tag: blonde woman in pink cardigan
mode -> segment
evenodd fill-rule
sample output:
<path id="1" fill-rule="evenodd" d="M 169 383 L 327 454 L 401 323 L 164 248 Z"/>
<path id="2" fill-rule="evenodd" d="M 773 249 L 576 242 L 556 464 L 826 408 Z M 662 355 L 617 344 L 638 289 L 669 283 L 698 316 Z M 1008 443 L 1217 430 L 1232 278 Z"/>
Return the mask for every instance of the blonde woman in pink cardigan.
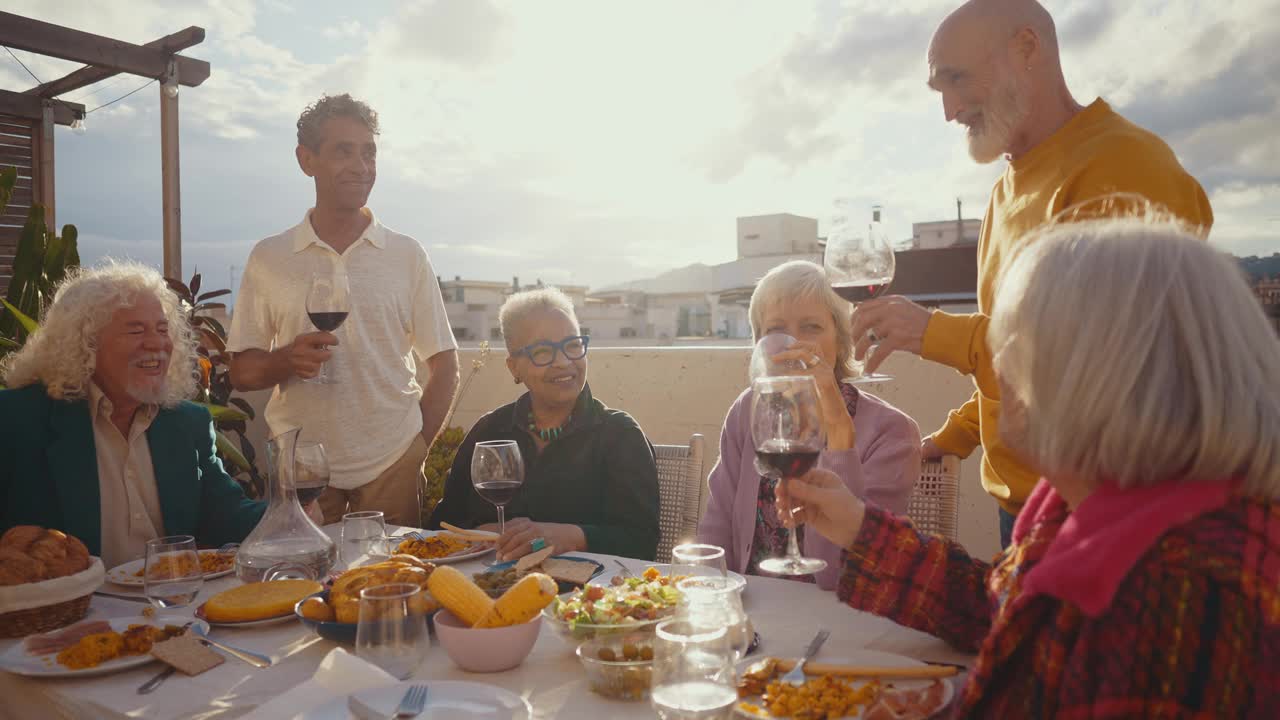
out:
<path id="1" fill-rule="evenodd" d="M 893 406 L 842 381 L 854 375 L 849 320 L 850 306 L 831 290 L 823 269 L 810 261 L 792 261 L 774 268 L 759 281 L 748 310 L 755 340 L 772 333 L 785 333 L 799 342 L 775 359 L 802 359 L 818 385 L 827 439 L 818 467 L 834 472 L 856 496 L 896 514 L 904 514 L 920 468 L 920 435 L 915 421 Z M 784 554 L 786 534 L 774 508 L 774 483 L 758 474 L 750 428 L 750 388 L 738 397 L 728 411 L 720 437 L 720 457 L 709 478 L 710 499 L 698 529 L 698 540 L 724 547 L 729 570 L 756 575 L 759 561 Z M 840 549 L 815 532 L 806 534 L 802 526 L 799 538 L 803 555 L 827 560 L 827 568 L 814 576 L 795 577 L 801 581 L 815 582 L 824 589 L 834 589 L 842 567 Z"/>

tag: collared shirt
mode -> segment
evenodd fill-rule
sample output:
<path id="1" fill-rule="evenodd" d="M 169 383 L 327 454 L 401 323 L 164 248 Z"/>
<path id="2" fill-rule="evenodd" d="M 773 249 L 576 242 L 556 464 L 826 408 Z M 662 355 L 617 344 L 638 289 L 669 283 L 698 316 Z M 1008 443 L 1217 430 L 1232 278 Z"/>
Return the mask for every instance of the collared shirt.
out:
<path id="1" fill-rule="evenodd" d="M 416 357 L 423 359 L 457 347 L 445 311 L 437 278 L 423 246 L 411 237 L 387 229 L 366 209 L 371 220 L 360 238 L 341 254 L 318 238 L 310 222 L 311 210 L 297 226 L 257 243 L 248 260 L 232 317 L 227 347 L 232 353 L 252 349 L 270 350 L 291 343 L 298 335 L 316 331 L 306 313 L 306 299 L 312 276 L 338 268 L 346 271 L 350 288 L 350 315 L 335 334 L 340 338 L 326 369 L 335 384 L 312 384 L 294 377 L 275 387 L 264 414 L 272 436 L 299 427 L 303 437 L 323 443 L 330 466 L 332 487 L 350 490 L 371 481 L 403 455 L 423 426 L 419 406 L 423 390 L 416 379 Z"/>
<path id="2" fill-rule="evenodd" d="M 146 541 L 164 535 L 164 526 L 157 485 L 146 433 L 159 409 L 154 405 L 144 404 L 136 411 L 126 437 L 111 421 L 112 403 L 96 384 L 90 384 L 89 399 L 98 471 L 101 520 L 101 557 L 107 568 L 145 556 Z"/>

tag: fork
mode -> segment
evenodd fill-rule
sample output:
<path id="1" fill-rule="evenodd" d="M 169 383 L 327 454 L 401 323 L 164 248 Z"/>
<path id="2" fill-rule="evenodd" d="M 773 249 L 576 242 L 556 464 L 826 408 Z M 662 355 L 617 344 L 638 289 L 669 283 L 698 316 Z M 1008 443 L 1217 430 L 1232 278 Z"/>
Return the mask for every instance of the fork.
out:
<path id="1" fill-rule="evenodd" d="M 817 633 L 805 652 L 793 668 L 782 677 L 782 681 L 794 686 L 802 686 L 805 682 L 804 665 L 815 655 L 828 638 L 830 633 L 825 628 Z"/>
<path id="2" fill-rule="evenodd" d="M 176 666 L 170 665 L 138 687 L 136 693 L 144 695 L 150 693 L 159 687 L 165 680 L 176 672 Z M 193 625 L 193 621 L 185 624 L 181 627 L 185 631 Z"/>
<path id="3" fill-rule="evenodd" d="M 634 573 L 624 564 L 619 560 L 615 558 L 614 561 L 621 569 L 623 574 L 622 575 L 623 578 L 635 577 Z"/>
<path id="4" fill-rule="evenodd" d="M 391 717 L 395 720 L 416 717 L 423 711 L 427 700 L 428 686 L 415 684 L 408 689 Z"/>

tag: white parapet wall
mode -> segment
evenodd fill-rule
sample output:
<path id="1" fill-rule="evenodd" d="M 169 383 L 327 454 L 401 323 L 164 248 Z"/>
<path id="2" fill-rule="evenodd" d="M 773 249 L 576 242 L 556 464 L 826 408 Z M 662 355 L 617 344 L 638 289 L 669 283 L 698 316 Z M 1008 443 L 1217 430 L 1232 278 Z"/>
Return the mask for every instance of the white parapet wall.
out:
<path id="1" fill-rule="evenodd" d="M 597 348 L 590 352 L 589 380 L 594 395 L 606 404 L 630 412 L 655 444 L 686 444 L 693 433 L 703 433 L 707 444 L 707 472 L 718 458 L 719 431 L 728 407 L 746 386 L 750 347 L 685 347 Z M 963 404 L 973 394 L 972 380 L 948 368 L 897 353 L 883 368 L 895 380 L 865 388 L 898 407 L 918 422 L 924 435 L 940 426 L 950 410 Z M 982 490 L 979 479 L 980 449 L 963 463 L 960 493 L 959 540 L 976 556 L 989 560 L 999 548 L 996 503 Z M 485 413 L 518 397 L 524 388 L 515 384 L 505 365 L 506 351 L 496 346 L 459 403 L 451 424 L 468 429 Z M 250 434 L 259 450 L 259 463 L 263 463 L 265 429 L 260 419 L 251 425 Z M 470 372 L 481 351 L 468 347 L 461 351 L 460 364 L 464 378 Z M 258 410 L 265 404 L 267 392 L 246 395 Z"/>

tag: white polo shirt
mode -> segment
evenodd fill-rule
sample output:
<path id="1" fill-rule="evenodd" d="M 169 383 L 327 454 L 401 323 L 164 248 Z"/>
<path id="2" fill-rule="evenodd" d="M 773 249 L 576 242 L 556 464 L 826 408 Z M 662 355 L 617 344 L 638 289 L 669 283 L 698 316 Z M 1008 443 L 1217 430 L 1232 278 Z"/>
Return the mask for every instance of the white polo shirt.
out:
<path id="1" fill-rule="evenodd" d="M 323 443 L 330 466 L 332 487 L 352 490 L 373 480 L 405 453 L 423 427 L 419 404 L 423 391 L 417 380 L 414 354 L 423 359 L 457 347 L 445 311 L 438 281 L 424 248 L 414 239 L 384 227 L 365 209 L 371 220 L 362 236 L 341 255 L 318 238 L 310 222 L 311 210 L 297 226 L 257 243 L 247 262 L 231 322 L 227 347 L 232 353 L 252 349 L 270 350 L 288 344 L 298 335 L 317 331 L 308 318 L 305 303 L 312 275 L 344 267 L 350 283 L 350 315 L 336 333 L 340 341 L 326 369 L 337 384 L 311 384 L 294 377 L 274 388 L 264 415 L 272 436 L 296 427 L 302 428 L 301 437 Z"/>

